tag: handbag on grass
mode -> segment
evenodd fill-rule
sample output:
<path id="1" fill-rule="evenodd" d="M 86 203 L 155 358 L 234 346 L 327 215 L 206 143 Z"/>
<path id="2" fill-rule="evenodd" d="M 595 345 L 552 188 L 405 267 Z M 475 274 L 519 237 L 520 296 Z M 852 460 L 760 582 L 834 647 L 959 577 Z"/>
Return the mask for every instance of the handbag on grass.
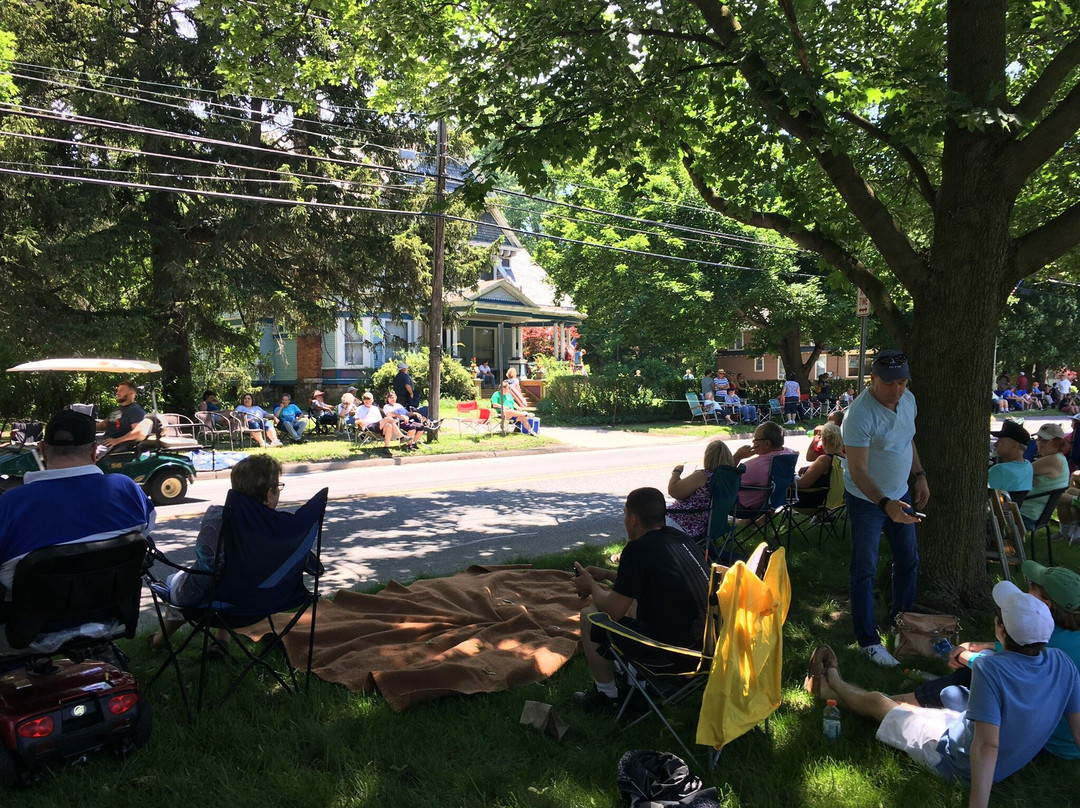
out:
<path id="1" fill-rule="evenodd" d="M 955 615 L 902 612 L 896 616 L 895 621 L 898 633 L 893 654 L 898 657 L 903 656 L 919 656 L 932 657 L 941 655 L 935 649 L 935 644 L 946 638 L 953 648 L 959 643 L 959 620 Z"/>

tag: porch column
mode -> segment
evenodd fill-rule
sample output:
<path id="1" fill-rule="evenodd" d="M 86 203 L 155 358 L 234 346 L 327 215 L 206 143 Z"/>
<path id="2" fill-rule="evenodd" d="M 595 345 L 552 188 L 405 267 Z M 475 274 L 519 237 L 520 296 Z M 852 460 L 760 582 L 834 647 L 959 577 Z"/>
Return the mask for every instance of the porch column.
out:
<path id="1" fill-rule="evenodd" d="M 451 330 L 451 341 L 452 347 L 451 356 L 456 360 L 460 360 L 460 342 L 459 329 L 457 326 L 453 326 Z"/>

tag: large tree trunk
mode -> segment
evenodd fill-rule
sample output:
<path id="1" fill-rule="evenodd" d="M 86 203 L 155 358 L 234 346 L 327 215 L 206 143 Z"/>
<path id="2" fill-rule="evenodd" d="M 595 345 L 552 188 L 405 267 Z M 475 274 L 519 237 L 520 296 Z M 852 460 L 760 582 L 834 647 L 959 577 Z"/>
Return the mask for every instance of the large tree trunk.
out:
<path id="1" fill-rule="evenodd" d="M 182 281 L 189 256 L 187 246 L 178 228 L 179 218 L 175 196 L 162 193 L 151 193 L 148 208 L 148 224 L 151 246 L 152 294 L 159 362 L 162 366 L 162 399 L 168 409 L 181 412 L 193 412 L 196 406 L 196 393 L 192 376 L 187 292 Z"/>
<path id="2" fill-rule="evenodd" d="M 801 329 L 797 326 L 793 326 L 776 345 L 776 349 L 784 364 L 785 371 L 788 377 L 797 380 L 803 393 L 812 393 L 812 385 L 810 374 L 821 352 L 821 346 L 816 344 L 808 360 L 804 361 L 802 357 L 802 344 Z"/>

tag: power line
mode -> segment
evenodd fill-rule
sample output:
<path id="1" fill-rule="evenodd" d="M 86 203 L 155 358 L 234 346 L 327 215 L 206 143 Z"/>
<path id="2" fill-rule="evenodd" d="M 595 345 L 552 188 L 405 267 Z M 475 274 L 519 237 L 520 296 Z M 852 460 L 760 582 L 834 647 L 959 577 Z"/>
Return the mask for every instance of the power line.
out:
<path id="1" fill-rule="evenodd" d="M 442 215 L 448 220 L 476 225 L 489 224 L 472 218 L 426 211 L 414 211 L 262 196 L 257 196 L 227 192 L 119 181 L 100 178 L 74 175 L 54 175 L 43 172 L 4 168 L 0 165 L 0 174 L 69 182 L 74 182 L 147 191 L 156 191 L 286 206 L 290 206 L 426 218 Z M 530 235 L 560 243 L 564 243 L 620 253 L 698 265 L 752 272 L 765 272 L 761 268 L 676 256 L 550 235 L 532 233 Z M 510 226 L 498 226 L 503 230 L 525 234 L 523 229 Z M 790 273 L 794 277 L 817 278 L 818 276 L 805 273 Z"/>

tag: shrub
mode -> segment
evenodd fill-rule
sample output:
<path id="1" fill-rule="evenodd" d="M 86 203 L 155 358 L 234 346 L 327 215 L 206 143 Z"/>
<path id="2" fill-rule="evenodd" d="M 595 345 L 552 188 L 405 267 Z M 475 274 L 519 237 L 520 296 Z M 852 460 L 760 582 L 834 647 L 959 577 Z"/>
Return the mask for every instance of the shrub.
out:
<path id="1" fill-rule="evenodd" d="M 682 417 L 686 408 L 682 378 L 665 379 L 651 388 L 646 386 L 633 376 L 595 377 L 569 375 L 558 377 L 550 383 L 537 408 L 538 414 L 566 423 L 627 423 L 675 419 Z"/>
<path id="2" fill-rule="evenodd" d="M 378 401 L 385 401 L 386 396 L 393 386 L 393 379 L 397 372 L 397 363 L 404 360 L 409 366 L 409 372 L 417 389 L 425 398 L 429 389 L 429 348 L 423 347 L 417 351 L 408 353 L 384 364 L 374 372 L 371 381 L 371 389 Z M 471 373 L 458 360 L 443 356 L 440 375 L 441 396 L 464 400 L 472 399 L 476 395 Z"/>

